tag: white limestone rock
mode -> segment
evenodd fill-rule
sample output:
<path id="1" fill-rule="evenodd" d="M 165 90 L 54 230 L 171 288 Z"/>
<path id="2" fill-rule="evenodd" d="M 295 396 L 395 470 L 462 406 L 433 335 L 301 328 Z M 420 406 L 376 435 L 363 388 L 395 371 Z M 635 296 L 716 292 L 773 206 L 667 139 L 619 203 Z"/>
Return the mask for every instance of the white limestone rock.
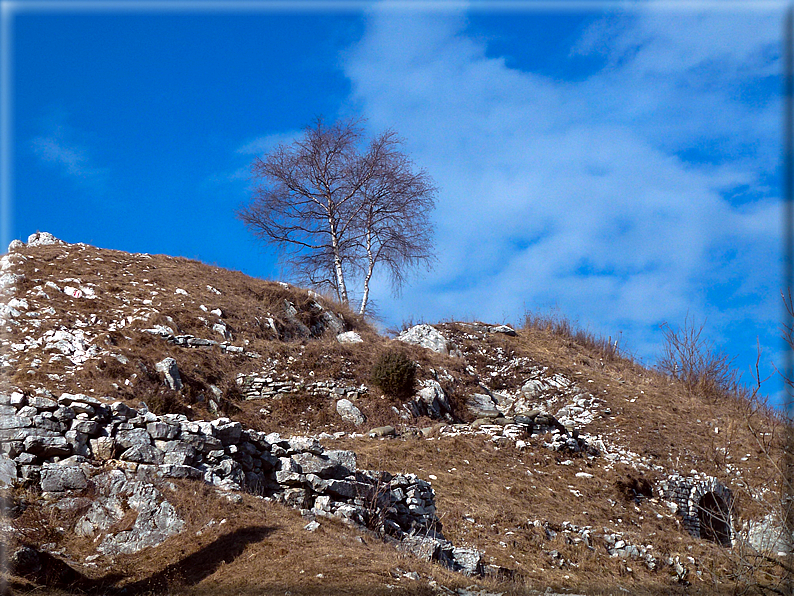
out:
<path id="1" fill-rule="evenodd" d="M 155 367 L 157 371 L 162 373 L 165 377 L 165 381 L 168 387 L 178 391 L 182 389 L 182 384 L 176 360 L 174 358 L 168 357 L 156 364 Z"/>
<path id="2" fill-rule="evenodd" d="M 17 464 L 4 453 L 0 453 L 0 487 L 12 485 L 15 481 L 17 476 Z"/>
<path id="3" fill-rule="evenodd" d="M 48 232 L 37 232 L 28 236 L 27 246 L 30 247 L 50 245 L 65 245 L 66 243 L 58 239 Z"/>
<path id="4" fill-rule="evenodd" d="M 357 332 L 353 331 L 348 331 L 337 335 L 336 338 L 339 343 L 361 343 L 364 341 L 361 337 Z"/>
<path id="5" fill-rule="evenodd" d="M 344 421 L 351 422 L 357 426 L 359 426 L 365 422 L 365 418 L 361 412 L 350 400 L 344 399 L 337 400 L 336 407 L 337 411 Z"/>
<path id="6" fill-rule="evenodd" d="M 491 397 L 485 394 L 481 394 L 475 393 L 467 398 L 466 404 L 469 411 L 477 417 L 490 418 L 494 418 L 499 417 L 500 413 Z"/>
<path id="7" fill-rule="evenodd" d="M 26 246 L 25 243 L 20 240 L 16 239 L 15 239 L 13 240 L 12 240 L 8 247 L 8 248 L 7 252 L 11 252 L 22 249 Z"/>
<path id="8" fill-rule="evenodd" d="M 450 350 L 450 346 L 448 341 L 440 332 L 430 325 L 424 324 L 419 324 L 399 334 L 396 339 L 405 343 L 421 346 L 441 354 L 449 354 Z"/>

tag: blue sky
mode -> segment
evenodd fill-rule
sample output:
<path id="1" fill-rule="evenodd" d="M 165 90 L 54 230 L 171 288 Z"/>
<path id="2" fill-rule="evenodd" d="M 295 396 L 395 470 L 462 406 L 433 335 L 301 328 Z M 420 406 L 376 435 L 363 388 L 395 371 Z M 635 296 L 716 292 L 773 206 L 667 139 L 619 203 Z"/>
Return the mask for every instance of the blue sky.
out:
<path id="1" fill-rule="evenodd" d="M 399 296 L 392 295 L 386 279 L 376 279 L 372 294 L 385 326 L 463 318 L 518 323 L 526 310 L 557 311 L 598 333 L 622 337 L 623 346 L 651 365 L 660 349 L 662 323 L 680 324 L 687 314 L 707 323 L 705 333 L 746 372 L 755 361 L 757 337 L 762 344 L 762 372 L 782 366 L 781 345 L 780 57 L 783 5 L 748 3 L 715 9 L 718 5 L 637 3 L 617 10 L 614 5 L 530 4 L 494 11 L 481 4 L 316 4 L 296 12 L 257 2 L 246 6 L 154 3 L 155 11 L 112 2 L 82 4 L 22 2 L 3 3 L 10 75 L 12 171 L 2 243 L 42 230 L 69 241 L 128 251 L 180 255 L 266 278 L 281 277 L 273 249 L 254 240 L 234 215 L 250 194 L 249 165 L 254 157 L 295 136 L 319 114 L 329 119 L 363 115 L 369 134 L 395 128 L 416 163 L 427 170 L 441 189 L 434 214 L 438 262 L 432 274 L 414 277 Z M 781 384 L 769 383 L 766 391 L 777 395 Z"/>

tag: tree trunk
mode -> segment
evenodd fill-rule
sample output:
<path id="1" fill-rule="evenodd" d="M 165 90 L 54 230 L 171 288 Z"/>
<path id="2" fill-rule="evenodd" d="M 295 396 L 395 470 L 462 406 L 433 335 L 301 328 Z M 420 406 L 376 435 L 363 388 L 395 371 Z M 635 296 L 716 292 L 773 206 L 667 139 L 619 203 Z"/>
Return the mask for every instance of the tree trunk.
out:
<path id="1" fill-rule="evenodd" d="M 329 223 L 334 260 L 334 265 L 337 281 L 337 292 L 340 302 L 345 305 L 348 305 L 348 297 L 344 277 L 344 273 L 342 267 L 342 262 L 339 250 L 339 246 L 334 219 L 329 218 Z"/>
<path id="2" fill-rule="evenodd" d="M 368 229 L 367 234 L 367 240 L 366 247 L 368 259 L 368 269 L 364 281 L 364 290 L 359 314 L 364 316 L 368 302 L 369 290 L 369 284 L 373 273 L 374 265 L 374 260 L 371 247 L 371 233 Z"/>

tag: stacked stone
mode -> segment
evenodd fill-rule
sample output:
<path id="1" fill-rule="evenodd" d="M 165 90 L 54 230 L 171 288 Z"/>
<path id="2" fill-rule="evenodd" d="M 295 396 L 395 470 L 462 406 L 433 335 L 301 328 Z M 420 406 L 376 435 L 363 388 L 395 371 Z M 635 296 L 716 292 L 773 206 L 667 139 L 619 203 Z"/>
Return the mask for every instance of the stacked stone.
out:
<path id="1" fill-rule="evenodd" d="M 332 380 L 318 381 L 306 385 L 306 390 L 310 395 L 340 398 L 346 398 L 353 401 L 357 399 L 362 395 L 368 393 L 368 389 L 365 384 L 357 387 L 342 385 Z"/>
<path id="2" fill-rule="evenodd" d="M 105 404 L 93 397 L 64 393 L 57 401 L 47 397 L 37 396 L 28 398 L 19 392 L 10 395 L 0 394 L 0 451 L 13 461 L 16 476 L 25 479 L 38 472 L 45 460 L 51 462 L 73 455 L 87 457 L 90 452 L 88 441 L 102 432 L 103 424 L 111 419 L 111 410 Z"/>
<path id="3" fill-rule="evenodd" d="M 169 329 L 162 326 L 158 326 L 148 329 L 142 330 L 165 338 L 168 343 L 181 347 L 207 347 L 218 346 L 223 353 L 240 354 L 252 358 L 261 358 L 259 354 L 247 351 L 241 346 L 236 346 L 228 342 L 220 342 L 187 334 L 183 335 L 173 335 L 169 333 Z"/>
<path id="4" fill-rule="evenodd" d="M 306 384 L 299 380 L 280 379 L 259 374 L 238 377 L 237 381 L 246 400 L 273 399 L 280 395 L 304 391 L 310 395 L 323 397 L 346 398 L 353 401 L 369 391 L 365 385 L 355 387 L 342 385 L 332 380 L 318 381 Z"/>
<path id="5" fill-rule="evenodd" d="M 682 518 L 681 522 L 685 529 L 693 536 L 697 538 L 701 538 L 701 532 L 699 514 L 701 499 L 708 493 L 712 493 L 723 501 L 727 510 L 727 526 L 731 531 L 731 539 L 733 535 L 732 523 L 730 513 L 733 507 L 733 497 L 732 492 L 714 477 L 697 475 L 686 477 L 675 474 L 659 482 L 658 487 L 661 497 L 671 503 L 671 509 Z"/>
<path id="6" fill-rule="evenodd" d="M 239 376 L 237 381 L 246 400 L 270 399 L 274 398 L 279 394 L 285 394 L 292 393 L 301 388 L 301 384 L 288 380 L 281 380 L 259 375 Z"/>
<path id="7" fill-rule="evenodd" d="M 643 561 L 651 571 L 657 568 L 658 561 L 651 552 L 653 545 L 635 545 L 626 540 L 622 534 L 618 533 L 612 533 L 605 527 L 603 538 L 607 551 L 612 557 L 629 558 Z"/>
<path id="8" fill-rule="evenodd" d="M 241 423 L 222 418 L 211 421 L 191 421 L 181 414 L 156 415 L 144 409 L 136 410 L 119 401 L 109 404 L 87 395 L 63 393 L 57 400 L 14 393 L 0 396 L 0 452 L 0 479 L 9 484 L 19 478 L 39 482 L 44 492 L 59 494 L 86 488 L 90 479 L 103 471 L 93 463 L 114 459 L 116 468 L 142 479 L 179 478 L 199 479 L 227 490 L 247 490 L 323 516 L 333 516 L 375 529 L 396 539 L 414 544 L 421 537 L 420 555 L 433 542 L 432 557 L 456 569 L 471 569 L 462 563 L 480 559 L 464 549 L 454 556 L 454 547 L 444 540 L 435 507 L 435 495 L 430 484 L 409 473 L 393 476 L 385 472 L 357 471 L 355 452 L 325 449 L 314 437 L 281 438 L 277 433 L 267 434 L 242 427 Z"/>

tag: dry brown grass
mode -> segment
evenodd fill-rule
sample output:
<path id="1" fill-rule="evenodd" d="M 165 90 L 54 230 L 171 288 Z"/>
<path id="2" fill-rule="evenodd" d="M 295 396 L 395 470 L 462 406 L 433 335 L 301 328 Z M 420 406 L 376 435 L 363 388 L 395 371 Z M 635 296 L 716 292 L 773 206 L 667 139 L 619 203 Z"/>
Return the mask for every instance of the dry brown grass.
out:
<path id="1" fill-rule="evenodd" d="M 77 368 L 57 382 L 46 375 L 63 372 L 63 363 L 48 363 L 49 355 L 33 349 L 5 382 L 27 390 L 37 387 L 112 397 L 137 407 L 142 400 L 154 411 L 181 411 L 193 418 L 212 418 L 206 407 L 212 384 L 223 390 L 223 411 L 247 426 L 284 435 L 363 430 L 389 423 L 406 432 L 400 439 L 331 441 L 327 447 L 355 449 L 360 467 L 432 476 L 445 535 L 456 544 L 475 546 L 486 553 L 486 561 L 514 571 L 511 582 L 482 584 L 513 595 L 548 586 L 601 593 L 713 593 L 729 588 L 736 561 L 727 550 L 689 537 L 659 501 L 626 499 L 628 488 L 656 482 L 655 473 L 607 463 L 603 457 L 563 456 L 542 447 L 543 437 L 532 437 L 525 451 L 478 436 L 417 438 L 392 408 L 402 404 L 373 388 L 355 403 L 368 418 L 364 429 L 340 421 L 333 399 L 300 392 L 274 400 L 241 401 L 235 375 L 259 372 L 268 360 L 279 360 L 278 372 L 307 381 L 331 379 L 351 387 L 366 383 L 377 358 L 395 344 L 352 313 L 331 302 L 320 300 L 363 336 L 364 344 L 338 344 L 333 336 L 277 341 L 265 318 L 274 317 L 290 331 L 283 309 L 284 299 L 294 303 L 305 326 L 316 322 L 308 292 L 183 259 L 156 255 L 150 257 L 74 246 L 28 248 L 20 296 L 37 285 L 72 277 L 97 285 L 97 300 L 76 299 L 53 292 L 41 303 L 57 310 L 33 335 L 61 325 L 71 328 L 97 314 L 97 345 L 128 357 L 127 365 L 108 355 Z M 578 386 L 603 400 L 599 415 L 582 430 L 687 476 L 692 469 L 718 477 L 734 491 L 738 518 L 760 519 L 769 506 L 751 497 L 745 486 L 777 488 L 777 463 L 783 451 L 783 422 L 760 401 L 738 393 L 727 399 L 703 398 L 672 378 L 642 366 L 608 339 L 599 338 L 558 317 L 529 317 L 515 338 L 493 333 L 465 340 L 466 327 L 452 322 L 438 326 L 454 339 L 464 358 L 444 356 L 416 346 L 398 344 L 418 366 L 418 379 L 439 378 L 459 420 L 472 420 L 464 401 L 483 382 L 495 391 L 514 392 L 527 380 L 530 367 L 545 366 L 574 380 Z M 169 496 L 188 519 L 188 530 L 157 549 L 113 561 L 113 585 L 129 584 L 131 592 L 277 594 L 386 593 L 386 582 L 396 586 L 390 593 L 421 593 L 424 588 L 389 576 L 395 566 L 435 578 L 448 587 L 473 583 L 437 567 L 400 554 L 369 536 L 328 521 L 316 534 L 307 533 L 297 513 L 246 495 L 241 505 L 230 504 L 199 483 L 176 483 L 180 490 Z M 701 573 L 688 589 L 672 581 L 668 568 L 650 573 L 641 562 L 609 559 L 598 542 L 594 551 L 564 542 L 561 534 L 551 540 L 527 521 L 544 520 L 554 529 L 564 522 L 621 532 L 632 541 L 653 544 L 657 558 L 671 554 L 696 557 Z M 198 307 L 219 308 L 236 344 L 262 355 L 262 360 L 222 353 L 217 348 L 180 348 L 139 330 L 159 323 L 183 333 L 219 340 L 210 325 L 218 319 Z M 180 393 L 166 389 L 153 365 L 168 355 L 176 358 L 185 387 Z M 112 331 L 106 325 L 145 307 L 158 313 Z M 55 536 L 78 560 L 92 551 L 92 544 Z M 52 530 L 30 518 L 30 529 L 33 542 L 53 541 Z M 552 549 L 577 566 L 557 568 L 548 554 Z M 491 375 L 518 357 L 528 363 Z M 211 519 L 228 521 L 195 535 Z M 44 362 L 30 375 L 30 361 L 37 356 Z M 413 427 L 431 426 L 435 421 L 416 420 Z M 579 471 L 595 474 L 593 479 L 575 477 Z M 742 469 L 739 479 L 728 465 Z"/>

